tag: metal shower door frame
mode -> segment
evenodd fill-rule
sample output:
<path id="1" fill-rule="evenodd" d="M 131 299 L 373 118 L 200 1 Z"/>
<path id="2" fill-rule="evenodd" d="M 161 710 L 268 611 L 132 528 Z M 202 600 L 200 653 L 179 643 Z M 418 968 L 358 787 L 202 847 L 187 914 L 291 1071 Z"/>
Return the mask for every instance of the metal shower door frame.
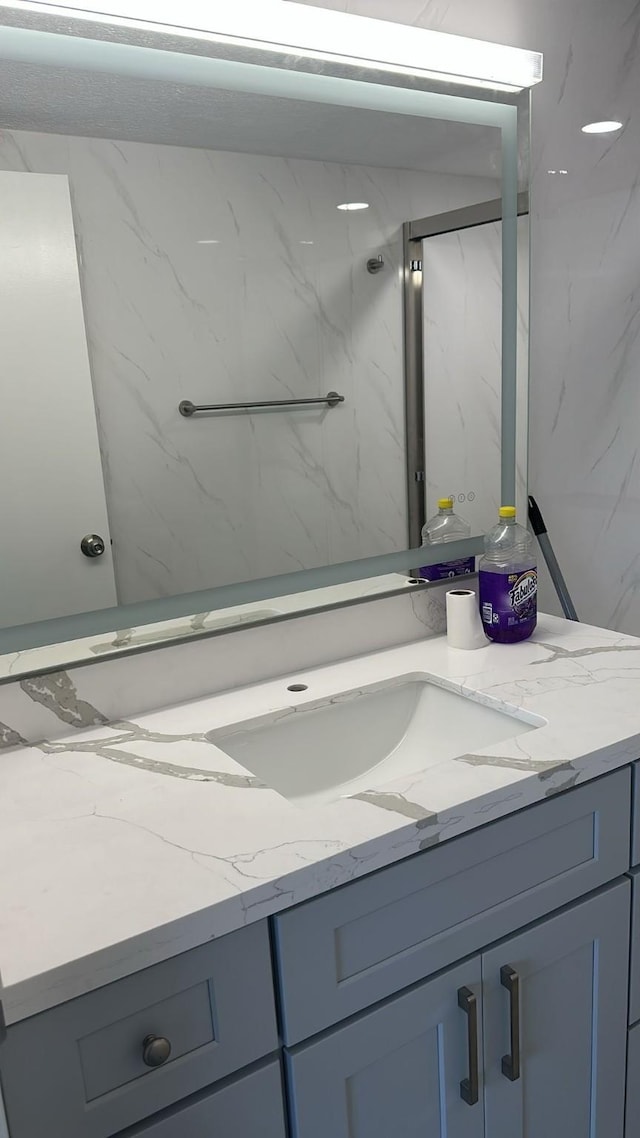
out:
<path id="1" fill-rule="evenodd" d="M 419 547 L 426 514 L 424 486 L 426 478 L 425 419 L 424 307 L 424 242 L 429 238 L 503 221 L 503 199 L 497 198 L 462 208 L 407 222 L 403 226 L 404 373 L 405 403 L 406 458 L 409 541 L 410 548 Z M 517 202 L 517 216 L 529 215 L 529 192 L 519 192 Z"/>

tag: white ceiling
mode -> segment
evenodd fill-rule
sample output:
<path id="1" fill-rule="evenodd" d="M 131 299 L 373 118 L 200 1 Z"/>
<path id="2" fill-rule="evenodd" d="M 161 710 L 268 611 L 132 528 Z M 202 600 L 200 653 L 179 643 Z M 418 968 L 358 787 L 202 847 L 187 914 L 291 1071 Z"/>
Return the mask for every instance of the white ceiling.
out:
<path id="1" fill-rule="evenodd" d="M 3 61 L 0 70 L 0 128 L 18 129 L 301 158 L 488 177 L 500 176 L 500 135 L 496 129 L 289 100 L 95 73 L 72 72 L 44 66 Z"/>

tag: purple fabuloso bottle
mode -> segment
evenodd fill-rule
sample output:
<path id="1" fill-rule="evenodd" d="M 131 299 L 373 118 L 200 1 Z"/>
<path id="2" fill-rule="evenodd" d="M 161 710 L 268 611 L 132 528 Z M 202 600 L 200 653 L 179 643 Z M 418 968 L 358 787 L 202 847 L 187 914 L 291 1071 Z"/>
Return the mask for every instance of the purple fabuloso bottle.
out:
<path id="1" fill-rule="evenodd" d="M 479 564 L 479 589 L 481 617 L 485 634 L 497 643 L 510 644 L 525 640 L 533 634 L 537 623 L 537 591 L 538 585 L 536 561 L 533 550 L 533 539 L 528 530 L 516 523 L 516 511 L 514 507 L 502 507 L 499 512 L 501 522 L 485 537 L 485 553 Z"/>

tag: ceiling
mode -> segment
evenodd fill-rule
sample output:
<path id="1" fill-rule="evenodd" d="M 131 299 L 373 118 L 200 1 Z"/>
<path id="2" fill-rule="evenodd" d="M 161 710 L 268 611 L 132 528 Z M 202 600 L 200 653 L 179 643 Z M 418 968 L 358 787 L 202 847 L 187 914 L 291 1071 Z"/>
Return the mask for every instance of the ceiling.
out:
<path id="1" fill-rule="evenodd" d="M 500 142 L 498 129 L 370 111 L 91 72 L 71 71 L 41 65 L 3 61 L 0 70 L 0 127 L 5 128 L 212 149 L 495 178 L 500 174 Z"/>

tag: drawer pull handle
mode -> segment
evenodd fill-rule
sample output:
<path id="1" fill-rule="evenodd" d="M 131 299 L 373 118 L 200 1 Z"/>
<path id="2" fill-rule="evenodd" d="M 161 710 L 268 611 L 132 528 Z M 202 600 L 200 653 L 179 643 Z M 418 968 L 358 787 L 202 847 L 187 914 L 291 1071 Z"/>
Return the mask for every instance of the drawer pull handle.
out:
<path id="1" fill-rule="evenodd" d="M 467 987 L 463 987 L 458 990 L 458 1006 L 467 1014 L 468 1036 L 468 1053 L 469 1077 L 460 1082 L 460 1092 L 462 1100 L 470 1106 L 477 1104 L 479 1100 L 479 1053 L 478 1030 L 478 1008 L 476 995 Z"/>
<path id="2" fill-rule="evenodd" d="M 171 1042 L 166 1038 L 153 1035 L 147 1035 L 143 1041 L 143 1049 L 142 1056 L 144 1064 L 151 1068 L 156 1068 L 161 1066 L 169 1059 L 171 1052 Z"/>
<path id="3" fill-rule="evenodd" d="M 521 1072 L 520 1037 L 520 978 L 517 972 L 508 965 L 501 967 L 500 976 L 501 985 L 508 991 L 510 998 L 510 1054 L 503 1056 L 502 1061 L 502 1074 L 513 1083 L 520 1078 Z"/>

